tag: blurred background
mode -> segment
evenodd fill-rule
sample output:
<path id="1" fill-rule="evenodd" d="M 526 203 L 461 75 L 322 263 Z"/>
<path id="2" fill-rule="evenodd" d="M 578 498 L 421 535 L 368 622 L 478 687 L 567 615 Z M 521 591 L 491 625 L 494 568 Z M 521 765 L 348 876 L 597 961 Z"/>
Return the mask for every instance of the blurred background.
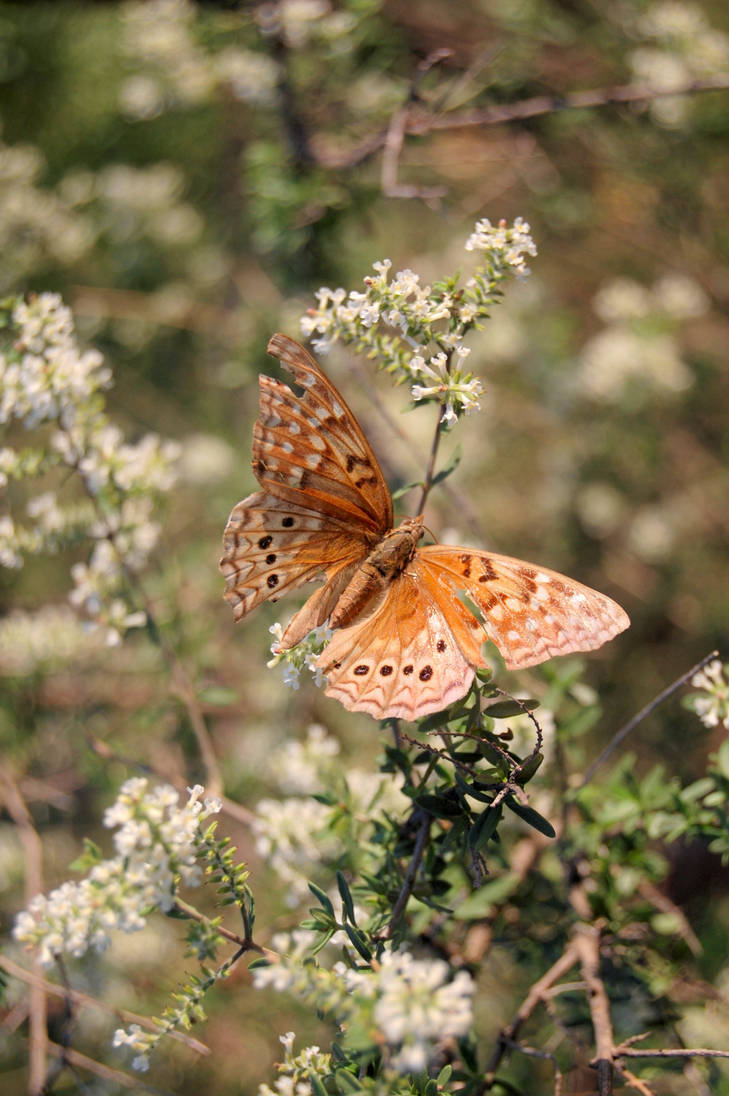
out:
<path id="1" fill-rule="evenodd" d="M 277 671 L 265 674 L 270 625 L 296 606 L 264 607 L 235 631 L 217 570 L 221 533 L 231 505 L 254 488 L 249 461 L 259 371 L 277 372 L 264 347 L 277 329 L 299 338 L 299 320 L 321 285 L 357 290 L 377 259 L 412 268 L 428 283 L 464 266 L 463 246 L 477 219 L 526 218 L 540 252 L 525 283 L 512 283 L 484 330 L 472 337 L 469 364 L 487 388 L 483 409 L 445 440 L 444 461 L 459 443 L 463 461 L 444 489 L 433 493 L 426 520 L 438 537 L 494 549 L 556 568 L 615 597 L 632 616 L 632 629 L 589 661 L 585 678 L 603 697 L 604 714 L 584 750 L 592 757 L 619 724 L 715 646 L 726 656 L 729 613 L 729 269 L 729 11 L 724 1 L 422 0 L 283 0 L 279 3 L 55 2 L 0 4 L 0 295 L 56 290 L 73 309 L 81 343 L 98 347 L 115 374 L 109 412 L 132 439 L 152 430 L 181 443 L 180 480 L 170 495 L 158 564 L 145 579 L 151 600 L 197 684 L 232 799 L 244 804 L 260 793 L 270 748 L 317 720 L 341 735 L 345 757 L 374 758 L 380 742 L 371 719 L 347 714 L 310 685 L 285 691 Z M 45 647 L 19 660 L 7 640 L 0 662 L 3 678 L 2 735 L 47 848 L 47 888 L 59 882 L 128 770 L 124 757 L 190 781 L 197 763 L 193 737 L 145 640 L 133 637 L 110 655 L 66 634 L 65 600 L 78 550 L 0 572 L 0 611 L 31 611 L 50 604 Z M 295 1024 L 249 993 L 242 990 L 216 994 L 205 1036 L 216 1052 L 213 1064 L 171 1056 L 163 1083 L 179 1093 L 214 1076 L 217 1093 L 252 1091 L 280 1052 L 276 1036 Z M 433 407 L 405 415 L 408 393 L 342 349 L 323 363 L 359 416 L 393 489 L 423 475 L 435 419 Z M 160 985 L 160 969 L 176 967 L 167 931 L 151 929 L 103 960 L 119 1001 L 150 1012 L 175 983 Z M 642 725 L 634 747 L 641 768 L 662 757 L 668 769 L 689 777 L 717 744 L 675 702 Z M 0 823 L 0 884 L 8 894 L 4 929 L 21 903 L 22 858 L 7 821 Z M 729 918 L 720 872 L 693 884 L 704 905 L 712 887 L 711 934 L 725 939 Z M 108 1017 L 92 1013 L 84 1020 L 89 1046 L 108 1047 Z M 262 925 L 286 913 L 258 889 Z M 591 109 L 576 108 L 572 94 L 602 88 Z M 412 133 L 397 141 L 398 113 L 409 104 Z M 522 692 L 539 693 L 539 672 L 514 678 Z M 249 834 L 230 825 L 235 841 L 255 865 Z M 93 961 L 83 969 L 89 993 L 101 979 Z M 11 1049 L 7 1069 L 14 1084 L 24 1067 Z"/>

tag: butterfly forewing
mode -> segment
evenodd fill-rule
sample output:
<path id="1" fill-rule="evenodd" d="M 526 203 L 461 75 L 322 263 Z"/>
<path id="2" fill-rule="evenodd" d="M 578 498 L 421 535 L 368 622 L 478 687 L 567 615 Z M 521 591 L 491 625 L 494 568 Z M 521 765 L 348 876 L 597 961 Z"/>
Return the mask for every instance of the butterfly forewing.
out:
<path id="1" fill-rule="evenodd" d="M 382 535 L 392 527 L 392 501 L 379 465 L 352 412 L 309 354 L 294 340 L 279 334 L 270 339 L 268 348 L 293 375 L 303 394 L 297 395 L 286 385 L 264 376 L 260 377 L 260 416 L 254 428 L 253 470 L 262 487 L 273 495 L 349 522 L 352 533 Z"/>
<path id="2" fill-rule="evenodd" d="M 281 594 L 325 573 L 334 574 L 344 566 L 360 558 L 364 550 L 362 542 L 351 535 L 347 526 L 329 517 L 258 491 L 238 503 L 233 509 L 225 529 L 223 540 L 224 553 L 219 566 L 226 579 L 225 599 L 231 604 L 236 620 L 240 619 L 265 599 L 277 600 Z"/>
<path id="3" fill-rule="evenodd" d="M 473 601 L 483 615 L 483 630 L 500 651 L 508 668 L 515 669 L 535 665 L 555 656 L 596 649 L 628 627 L 629 619 L 623 609 L 608 597 L 561 574 L 514 558 L 465 548 L 431 545 L 417 550 L 417 563 L 420 569 L 429 572 L 431 585 L 440 591 L 441 604 L 449 605 L 461 590 Z"/>

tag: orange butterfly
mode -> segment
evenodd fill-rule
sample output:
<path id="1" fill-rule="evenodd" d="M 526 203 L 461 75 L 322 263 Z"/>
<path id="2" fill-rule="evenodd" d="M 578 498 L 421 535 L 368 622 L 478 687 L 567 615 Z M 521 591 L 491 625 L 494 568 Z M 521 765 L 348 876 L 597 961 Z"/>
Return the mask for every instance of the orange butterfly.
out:
<path id="1" fill-rule="evenodd" d="M 377 718 L 396 717 L 412 720 L 442 709 L 468 692 L 476 667 L 488 666 L 480 652 L 484 638 L 493 641 L 510 669 L 535 665 L 553 656 L 597 648 L 629 626 L 628 615 L 611 599 L 558 573 L 516 559 L 479 550 L 435 544 L 417 547 L 423 532 L 423 517 L 407 518 L 394 530 L 392 499 L 376 459 L 354 415 L 310 354 L 292 338 L 276 333 L 267 348 L 293 375 L 302 395 L 268 376 L 260 375 L 260 416 L 254 428 L 252 469 L 262 489 L 235 505 L 225 530 L 220 568 L 226 579 L 225 597 L 238 621 L 265 599 L 275 601 L 285 592 L 325 575 L 325 583 L 312 594 L 286 627 L 277 650 L 288 650 L 326 620 L 335 634 L 316 662 L 327 678 L 326 692 L 351 710 L 362 710 Z M 484 616 L 482 625 L 456 595 L 463 591 Z"/>

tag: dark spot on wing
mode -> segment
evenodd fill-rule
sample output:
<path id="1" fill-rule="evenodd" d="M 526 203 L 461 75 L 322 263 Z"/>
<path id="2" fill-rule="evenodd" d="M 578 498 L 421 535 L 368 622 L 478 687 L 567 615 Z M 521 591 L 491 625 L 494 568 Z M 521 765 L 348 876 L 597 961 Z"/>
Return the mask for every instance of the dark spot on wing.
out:
<path id="1" fill-rule="evenodd" d="M 273 589 L 278 585 L 279 579 L 277 574 L 273 573 L 267 577 L 267 584 L 269 588 Z"/>
<path id="2" fill-rule="evenodd" d="M 266 564 L 270 565 L 276 562 L 277 557 L 275 553 L 269 553 L 265 560 Z"/>
<path id="3" fill-rule="evenodd" d="M 393 671 L 393 666 L 386 664 L 380 668 L 379 672 L 381 676 L 385 677 L 391 675 Z"/>
<path id="4" fill-rule="evenodd" d="M 369 671 L 369 666 L 365 664 L 360 664 L 354 668 L 354 674 L 360 676 L 366 675 Z"/>
<path id="5" fill-rule="evenodd" d="M 286 528 L 291 528 L 295 523 L 293 517 L 288 516 L 288 517 L 283 518 L 282 522 L 282 526 Z"/>
<path id="6" fill-rule="evenodd" d="M 347 455 L 346 462 L 346 469 L 348 473 L 351 473 L 357 465 L 364 467 L 371 467 L 369 459 L 360 457 L 351 453 Z"/>
<path id="7" fill-rule="evenodd" d="M 462 573 L 464 577 L 469 578 L 471 573 L 471 566 L 470 568 L 471 558 L 472 558 L 470 554 L 462 554 L 460 559 L 464 566 Z"/>
<path id="8" fill-rule="evenodd" d="M 412 664 L 407 664 L 403 669 L 403 674 L 407 676 L 408 675 L 412 674 L 414 668 Z"/>
<path id="9" fill-rule="evenodd" d="M 371 476 L 367 477 L 362 477 L 354 482 L 357 488 L 362 488 L 366 484 L 376 484 L 377 480 L 375 476 Z"/>
<path id="10" fill-rule="evenodd" d="M 490 560 L 486 559 L 481 560 L 482 573 L 479 577 L 479 582 L 493 581 L 497 578 L 497 574 Z"/>
<path id="11" fill-rule="evenodd" d="M 441 638 L 437 642 L 436 647 L 438 652 L 442 653 L 446 648 L 446 644 L 445 640 Z"/>
<path id="12" fill-rule="evenodd" d="M 429 665 L 425 665 L 421 670 L 418 675 L 421 681 L 427 681 L 431 679 L 433 675 L 433 668 Z"/>
<path id="13" fill-rule="evenodd" d="M 260 538 L 258 542 L 258 546 L 263 550 L 267 549 L 273 541 L 273 537 L 271 535 L 267 535 Z"/>

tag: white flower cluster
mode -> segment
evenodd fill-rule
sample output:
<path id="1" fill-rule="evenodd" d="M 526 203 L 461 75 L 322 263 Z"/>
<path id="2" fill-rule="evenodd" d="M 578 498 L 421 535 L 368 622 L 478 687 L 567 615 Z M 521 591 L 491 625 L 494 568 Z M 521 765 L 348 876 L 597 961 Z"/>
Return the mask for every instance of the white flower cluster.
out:
<path id="1" fill-rule="evenodd" d="M 347 807 L 358 846 L 365 850 L 374 823 L 381 812 L 386 811 L 393 817 L 404 817 L 411 803 L 401 790 L 401 780 L 391 775 L 348 767 L 345 786 L 341 779 L 342 766 L 338 759 L 340 744 L 319 725 L 311 725 L 304 742 L 289 741 L 271 755 L 268 766 L 271 777 L 288 799 L 261 799 L 256 808 L 253 826 L 257 852 L 287 886 L 289 903 L 293 906 L 309 896 L 308 880 L 317 877 L 322 863 L 335 862 L 342 850 L 342 842 L 331 822 Z M 322 790 L 340 785 L 337 808 L 330 807 L 313 797 Z"/>
<path id="2" fill-rule="evenodd" d="M 725 75 L 729 72 L 729 35 L 711 26 L 701 8 L 687 0 L 659 0 L 642 13 L 636 22 L 636 32 L 651 42 L 631 52 L 630 61 L 634 78 L 662 91 L 685 88 L 695 80 Z M 650 110 L 656 121 L 668 127 L 674 127 L 682 124 L 689 112 L 689 100 L 682 95 L 657 98 L 650 105 Z"/>
<path id="3" fill-rule="evenodd" d="M 266 1084 L 260 1084 L 257 1096 L 312 1096 L 313 1090 L 310 1080 L 312 1076 L 317 1078 L 322 1082 L 332 1071 L 330 1054 L 325 1053 L 316 1045 L 304 1048 L 298 1055 L 293 1056 L 294 1032 L 289 1032 L 279 1038 L 284 1048 L 284 1061 L 277 1064 L 277 1070 L 280 1076 L 274 1083 L 273 1088 Z"/>
<path id="4" fill-rule="evenodd" d="M 9 514 L 0 519 L 0 561 L 8 566 L 21 566 L 23 552 L 53 551 L 84 534 L 95 543 L 89 559 L 71 569 L 75 587 L 70 599 L 105 629 L 108 643 L 118 643 L 121 631 L 144 623 L 145 614 L 129 609 L 120 593 L 126 576 L 142 569 L 159 538 L 160 526 L 153 518 L 159 495 L 169 490 L 175 480 L 174 464 L 179 454 L 179 446 L 150 433 L 134 444 L 125 443 L 121 433 L 108 419 L 103 408 L 102 391 L 111 384 L 111 373 L 96 350 L 81 352 L 76 341 L 71 313 L 53 293 L 18 302 L 11 314 L 16 336 L 11 347 L 0 353 L 0 423 L 16 418 L 29 430 L 47 424 L 53 427 L 46 449 L 0 449 L 0 483 L 32 477 L 42 468 L 65 464 L 82 480 L 87 502 L 61 506 L 52 490 L 34 497 L 26 508 L 33 526 L 21 529 Z"/>
<path id="5" fill-rule="evenodd" d="M 423 1071 L 437 1054 L 443 1041 L 467 1035 L 473 1019 L 472 1000 L 475 987 L 471 975 L 461 970 L 451 979 L 449 966 L 442 960 L 417 960 L 405 950 L 395 952 L 385 952 L 378 963 L 371 968 L 353 970 L 340 961 L 328 972 L 310 961 L 304 962 L 300 953 L 285 954 L 278 962 L 253 970 L 254 986 L 292 992 L 321 1011 L 335 1014 L 346 1030 L 368 1031 L 373 1044 L 383 1049 L 387 1067 L 395 1073 L 404 1074 Z"/>
<path id="6" fill-rule="evenodd" d="M 90 629 L 82 624 L 69 607 L 48 605 L 33 613 L 17 610 L 10 613 L 0 619 L 0 675 L 11 676 L 29 675 L 38 671 L 65 665 L 77 659 L 87 662 L 98 653 L 98 640 Z"/>
<path id="7" fill-rule="evenodd" d="M 104 826 L 119 828 L 114 838 L 116 856 L 93 865 L 86 878 L 79 882 L 66 882 L 46 896 L 38 894 L 17 918 L 13 934 L 15 939 L 37 950 L 41 963 L 48 967 L 58 955 L 82 956 L 89 949 L 101 952 L 108 946 L 112 930 L 131 932 L 142 929 L 152 908 L 167 911 L 173 906 L 180 885 L 196 886 L 202 877 L 196 854 L 200 823 L 211 814 L 220 811 L 221 803 L 215 799 L 201 800 L 204 790 L 199 784 L 190 789 L 188 801 L 180 807 L 178 793 L 170 785 L 151 788 L 146 778 L 132 778 L 124 783 L 114 804 L 104 813 Z"/>
<path id="8" fill-rule="evenodd" d="M 479 221 L 466 244 L 466 250 L 481 252 L 474 274 L 461 289 L 456 276 L 434 286 L 422 285 L 418 274 L 407 268 L 390 277 L 391 261 L 386 259 L 373 264 L 375 275 L 364 278 L 364 291 L 322 288 L 317 293 L 318 306 L 303 317 L 300 326 L 318 353 L 326 353 L 339 339 L 372 357 L 377 357 L 385 370 L 410 383 L 413 401 L 432 400 L 444 407 L 441 420 L 444 427 L 452 427 L 460 416 L 479 409 L 483 385 L 462 367 L 470 350 L 463 344 L 466 333 L 489 315 L 490 308 L 502 297 L 501 283 L 510 275 L 522 277 L 529 273 L 524 256 L 537 254 L 528 224 L 518 217 L 511 227 L 502 221 L 495 227 L 486 219 Z"/>
<path id="9" fill-rule="evenodd" d="M 331 808 L 313 798 L 294 797 L 282 800 L 263 799 L 258 802 L 252 826 L 256 850 L 287 890 L 287 903 L 293 907 L 309 895 L 308 880 L 317 874 L 322 862 L 335 860 L 341 849 L 341 840 L 331 828 Z"/>
<path id="10" fill-rule="evenodd" d="M 485 252 L 485 262 L 496 272 L 502 274 L 510 269 L 519 277 L 525 277 L 531 272 L 526 264 L 525 256 L 536 257 L 537 249 L 531 235 L 530 225 L 518 216 L 510 227 L 503 219 L 495 227 L 487 217 L 477 222 L 474 231 L 464 246 L 467 251 L 477 250 Z"/>
<path id="11" fill-rule="evenodd" d="M 282 639 L 284 628 L 279 622 L 268 629 L 275 636 L 275 641 L 271 646 L 271 651 L 274 656 L 267 664 L 269 669 L 282 664 L 284 685 L 298 691 L 300 675 L 303 670 L 308 670 L 312 673 L 316 687 L 322 687 L 325 682 L 325 678 L 320 668 L 316 667 L 316 660 L 331 638 L 332 632 L 325 624 L 313 630 L 297 646 L 279 652 L 278 645 Z"/>
<path id="12" fill-rule="evenodd" d="M 628 393 L 632 400 L 646 392 L 661 391 L 667 394 L 683 392 L 693 384 L 694 376 L 682 357 L 676 336 L 682 322 L 696 318 L 708 311 L 709 303 L 702 289 L 693 279 L 678 273 L 664 275 L 651 287 L 646 287 L 628 278 L 613 279 L 603 286 L 594 297 L 593 308 L 606 326 L 586 342 L 582 350 L 577 377 L 577 385 L 587 397 L 618 404 Z"/>
<path id="13" fill-rule="evenodd" d="M 75 262 L 85 254 L 93 244 L 94 236 L 91 227 L 72 207 L 60 192 L 38 187 L 38 181 L 45 168 L 43 154 L 35 146 L 23 144 L 7 145 L 0 141 L 0 249 L 3 259 L 0 269 L 0 293 L 6 293 L 27 280 L 29 274 L 50 261 L 64 265 Z"/>
<path id="14" fill-rule="evenodd" d="M 431 357 L 429 363 L 425 362 L 421 355 L 415 355 L 410 362 L 410 369 L 420 382 L 412 386 L 411 393 L 413 400 L 417 402 L 423 399 L 435 399 L 443 404 L 442 422 L 447 426 L 453 426 L 462 412 L 469 413 L 480 410 L 479 398 L 483 393 L 483 386 L 480 380 L 461 370 L 461 364 L 470 352 L 470 348 L 460 345 L 455 350 L 451 362 L 443 352 Z"/>
<path id="15" fill-rule="evenodd" d="M 715 659 L 690 679 L 692 685 L 705 691 L 708 696 L 692 696 L 690 705 L 706 727 L 712 728 L 720 725 L 729 731 L 729 665 L 723 665 L 719 659 Z"/>

